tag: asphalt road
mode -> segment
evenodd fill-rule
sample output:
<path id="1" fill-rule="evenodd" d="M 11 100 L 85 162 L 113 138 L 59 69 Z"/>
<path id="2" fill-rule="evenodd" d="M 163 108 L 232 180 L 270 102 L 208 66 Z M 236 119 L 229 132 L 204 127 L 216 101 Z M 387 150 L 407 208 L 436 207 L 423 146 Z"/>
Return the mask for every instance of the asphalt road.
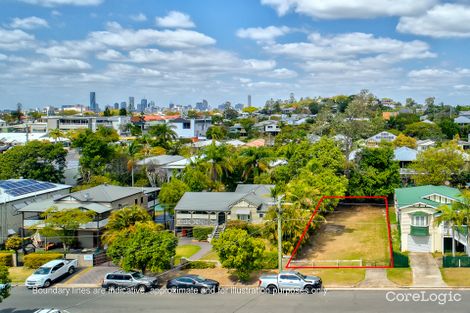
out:
<path id="1" fill-rule="evenodd" d="M 470 291 L 428 290 L 354 291 L 328 291 L 324 293 L 312 295 L 299 295 L 235 294 L 229 290 L 222 294 L 209 295 L 183 294 L 161 294 L 157 292 L 144 294 L 115 294 L 103 293 L 98 289 L 58 289 L 52 288 L 41 291 L 49 294 L 35 294 L 23 287 L 17 287 L 12 290 L 12 295 L 0 304 L 1 313 L 31 313 L 38 308 L 53 307 L 67 310 L 71 313 L 94 312 L 134 312 L 202 312 L 206 313 L 215 312 L 266 312 L 273 313 L 300 312 L 326 312 L 330 313 L 341 312 L 375 313 L 380 312 L 425 312 L 429 313 L 434 312 L 470 313 Z M 244 293 L 256 291 L 244 289 Z M 402 301 L 408 296 L 409 302 Z M 437 300 L 435 301 L 418 301 L 420 300 Z M 53 294 L 60 291 L 63 294 Z M 413 302 L 412 295 L 416 298 Z"/>

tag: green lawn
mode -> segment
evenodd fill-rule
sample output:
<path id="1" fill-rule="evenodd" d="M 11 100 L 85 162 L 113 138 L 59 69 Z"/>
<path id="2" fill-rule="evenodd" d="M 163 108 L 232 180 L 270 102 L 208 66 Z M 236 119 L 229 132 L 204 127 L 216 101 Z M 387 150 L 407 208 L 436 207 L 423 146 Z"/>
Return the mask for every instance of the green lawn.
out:
<path id="1" fill-rule="evenodd" d="M 326 287 L 337 286 L 346 287 L 350 286 L 354 286 L 358 284 L 365 279 L 365 269 L 311 269 L 309 270 L 300 270 L 303 274 L 310 275 L 316 275 L 322 278 L 323 283 Z"/>
<path id="2" fill-rule="evenodd" d="M 470 268 L 440 268 L 443 280 L 450 286 L 455 287 L 470 287 Z"/>
<path id="3" fill-rule="evenodd" d="M 387 278 L 398 285 L 403 286 L 409 286 L 411 285 L 413 281 L 411 268 L 394 268 L 392 269 L 387 269 Z"/>
<path id="4" fill-rule="evenodd" d="M 200 260 L 219 260 L 219 258 L 216 252 L 212 250 L 210 252 L 203 256 Z"/>
<path id="5" fill-rule="evenodd" d="M 175 265 L 179 264 L 182 257 L 187 258 L 191 257 L 193 255 L 199 251 L 202 248 L 196 245 L 180 245 L 182 246 L 177 246 L 176 250 L 175 261 Z"/>
<path id="6" fill-rule="evenodd" d="M 27 277 L 29 276 L 33 273 L 34 269 L 30 269 L 25 267 L 10 267 L 9 270 L 9 274 L 12 281 L 12 283 L 24 283 Z"/>

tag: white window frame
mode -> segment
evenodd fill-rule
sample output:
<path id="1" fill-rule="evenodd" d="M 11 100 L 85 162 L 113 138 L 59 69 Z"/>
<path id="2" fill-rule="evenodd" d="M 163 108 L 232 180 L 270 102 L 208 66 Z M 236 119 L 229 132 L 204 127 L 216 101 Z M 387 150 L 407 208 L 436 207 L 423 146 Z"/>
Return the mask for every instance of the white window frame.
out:
<path id="1" fill-rule="evenodd" d="M 412 215 L 411 220 L 411 224 L 412 226 L 421 227 L 425 227 L 429 226 L 429 220 L 428 216 L 416 215 Z"/>

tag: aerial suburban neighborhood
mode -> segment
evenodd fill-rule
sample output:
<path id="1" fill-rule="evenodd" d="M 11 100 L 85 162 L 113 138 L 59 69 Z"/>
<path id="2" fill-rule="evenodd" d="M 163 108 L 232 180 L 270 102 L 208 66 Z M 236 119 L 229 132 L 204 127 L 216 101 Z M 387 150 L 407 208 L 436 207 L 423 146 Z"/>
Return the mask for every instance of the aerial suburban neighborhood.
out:
<path id="1" fill-rule="evenodd" d="M 0 313 L 163 312 L 470 312 L 470 66 L 467 59 L 470 7 L 465 1 L 271 0 L 248 1 L 38 0 L 5 0 L 0 9 L 0 273 Z"/>

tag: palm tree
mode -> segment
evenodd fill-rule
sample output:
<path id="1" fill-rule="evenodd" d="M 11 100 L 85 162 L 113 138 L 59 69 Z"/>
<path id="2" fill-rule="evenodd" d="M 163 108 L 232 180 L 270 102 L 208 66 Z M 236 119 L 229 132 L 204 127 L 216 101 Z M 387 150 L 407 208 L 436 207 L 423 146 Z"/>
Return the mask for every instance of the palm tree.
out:
<path id="1" fill-rule="evenodd" d="M 214 182 L 220 181 L 223 174 L 233 173 L 234 169 L 234 161 L 233 156 L 228 149 L 227 145 L 223 145 L 217 146 L 214 141 L 211 145 L 206 148 L 205 153 L 206 157 L 205 158 L 209 163 L 208 170 L 210 176 Z"/>
<path id="2" fill-rule="evenodd" d="M 455 232 L 458 228 L 458 227 L 462 226 L 463 219 L 463 215 L 456 209 L 454 204 L 450 206 L 445 205 L 438 208 L 441 214 L 435 218 L 434 222 L 435 226 L 439 226 L 442 222 L 450 225 L 452 232 L 451 231 L 452 237 L 452 255 L 455 256 Z"/>
<path id="3" fill-rule="evenodd" d="M 163 148 L 168 149 L 170 143 L 178 138 L 177 134 L 174 130 L 175 126 L 166 123 L 164 124 L 158 124 L 150 127 L 148 132 L 151 136 L 155 138 L 155 141 L 157 145 L 163 147 Z"/>
<path id="4" fill-rule="evenodd" d="M 132 141 L 128 146 L 127 149 L 127 153 L 130 157 L 127 164 L 128 170 L 131 171 L 132 182 L 132 186 L 134 186 L 134 168 L 136 159 L 136 155 L 142 150 L 142 145 L 137 143 L 136 141 Z"/>
<path id="5" fill-rule="evenodd" d="M 108 220 L 105 231 L 102 237 L 103 242 L 107 244 L 111 244 L 123 230 L 126 232 L 131 230 L 134 225 L 138 222 L 144 222 L 151 221 L 152 219 L 148 212 L 140 206 L 135 205 L 135 206 L 126 207 L 112 212 Z"/>
<path id="6" fill-rule="evenodd" d="M 65 135 L 60 129 L 56 128 L 57 129 L 53 129 L 49 130 L 49 136 L 54 139 L 54 140 L 57 144 L 58 139 L 64 137 L 65 137 Z"/>

